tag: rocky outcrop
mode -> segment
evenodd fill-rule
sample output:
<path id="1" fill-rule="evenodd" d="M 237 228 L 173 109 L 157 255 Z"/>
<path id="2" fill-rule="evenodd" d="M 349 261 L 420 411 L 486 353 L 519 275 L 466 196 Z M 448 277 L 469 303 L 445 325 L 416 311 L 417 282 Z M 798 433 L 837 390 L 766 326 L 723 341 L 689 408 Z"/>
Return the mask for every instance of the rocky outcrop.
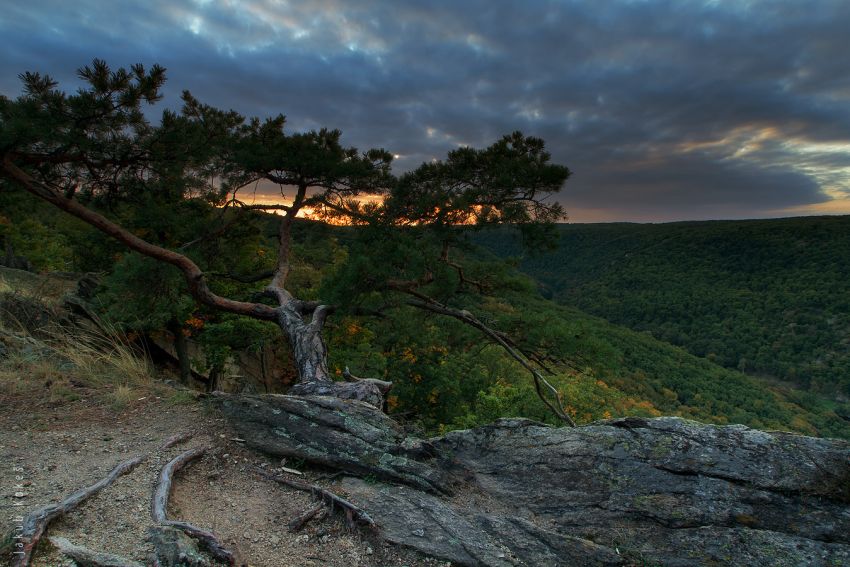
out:
<path id="1" fill-rule="evenodd" d="M 526 420 L 505 420 L 473 430 L 457 431 L 426 442 L 408 438 L 392 420 L 365 404 L 318 397 L 263 396 L 221 398 L 222 406 L 251 446 L 278 455 L 293 456 L 356 474 L 341 481 L 347 498 L 368 513 L 386 539 L 462 565 L 514 566 L 605 565 L 850 565 L 850 443 L 751 429 L 741 426 L 710 426 L 675 418 L 609 420 L 573 429 L 548 427 Z"/>
<path id="2" fill-rule="evenodd" d="M 432 449 L 428 443 L 407 438 L 402 428 L 385 414 L 366 403 L 332 397 L 272 395 L 256 396 L 232 396 L 217 394 L 215 398 L 248 446 L 272 455 L 297 459 L 373 479 L 408 485 L 427 492 L 447 492 L 449 479 L 444 471 L 427 462 L 433 456 Z"/>

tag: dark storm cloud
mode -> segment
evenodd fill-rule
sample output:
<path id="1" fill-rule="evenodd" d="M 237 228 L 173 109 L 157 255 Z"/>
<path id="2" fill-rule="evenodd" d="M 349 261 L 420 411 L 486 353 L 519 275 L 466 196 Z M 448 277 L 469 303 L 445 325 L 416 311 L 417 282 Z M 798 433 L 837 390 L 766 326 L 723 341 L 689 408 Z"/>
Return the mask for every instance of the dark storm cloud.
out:
<path id="1" fill-rule="evenodd" d="M 0 45 L 4 52 L 0 90 L 9 96 L 18 93 L 16 73 L 37 69 L 72 82 L 74 69 L 98 56 L 115 65 L 158 62 L 169 68 L 168 102 L 175 107 L 180 89 L 187 88 L 208 103 L 254 115 L 287 114 L 292 128 L 340 127 L 353 146 L 382 146 L 400 155 L 396 169 L 408 169 L 462 144 L 482 146 L 515 129 L 546 138 L 555 159 L 575 170 L 562 198 L 569 209 L 598 211 L 594 217 L 656 219 L 760 216 L 820 204 L 850 192 L 850 40 L 850 2 L 733 1 L 725 2 L 437 2 L 423 3 L 318 1 L 290 2 L 247 0 L 240 2 L 31 2 L 8 8 L 0 21 Z"/>

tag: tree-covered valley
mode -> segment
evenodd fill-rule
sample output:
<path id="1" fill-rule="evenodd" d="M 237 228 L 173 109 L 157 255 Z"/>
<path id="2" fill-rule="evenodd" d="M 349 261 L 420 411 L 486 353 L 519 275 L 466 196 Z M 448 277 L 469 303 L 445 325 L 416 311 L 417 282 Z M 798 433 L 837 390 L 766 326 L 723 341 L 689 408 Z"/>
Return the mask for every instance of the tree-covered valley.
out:
<path id="1" fill-rule="evenodd" d="M 850 217 L 803 217 L 771 220 L 696 222 L 649 225 L 627 224 L 559 225 L 559 248 L 554 252 L 521 258 L 521 268 L 542 283 L 544 295 L 683 348 L 696 355 L 747 374 L 788 382 L 796 387 L 846 400 L 850 392 L 850 307 L 847 284 L 850 273 Z M 500 254 L 519 257 L 522 253 L 508 236 L 489 233 L 483 243 Z"/>
<path id="2" fill-rule="evenodd" d="M 491 286 L 486 294 L 467 294 L 464 305 L 493 327 L 516 338 L 525 350 L 538 354 L 550 380 L 560 391 L 567 410 L 579 424 L 612 417 L 676 415 L 711 423 L 740 423 L 760 428 L 791 430 L 818 436 L 850 437 L 850 424 L 840 416 L 850 412 L 846 403 L 751 376 L 675 346 L 653 334 L 611 323 L 598 315 L 545 298 L 547 289 L 517 270 L 511 258 L 517 247 L 491 252 L 519 237 L 469 231 L 464 238 L 463 257 L 469 277 L 486 278 Z M 330 369 L 339 380 L 348 366 L 354 374 L 394 381 L 387 403 L 389 413 L 428 432 L 482 425 L 500 417 L 522 416 L 557 424 L 557 420 L 538 398 L 525 370 L 496 345 L 485 342 L 477 330 L 453 319 L 422 313 L 412 307 L 390 310 L 366 297 L 348 305 L 352 273 L 345 270 L 361 246 L 375 243 L 359 239 L 364 228 L 330 226 L 305 220 L 296 223 L 294 246 L 299 258 L 291 274 L 294 291 L 304 298 L 334 297 L 341 309 L 327 325 Z M 41 204 L 7 203 L 17 221 L 4 224 L 4 236 L 18 254 L 30 259 L 36 271 L 99 271 L 103 276 L 93 300 L 101 316 L 117 322 L 127 331 L 143 337 L 146 332 L 169 337 L 169 326 L 178 321 L 183 335 L 205 347 L 206 359 L 193 361 L 200 368 L 216 365 L 241 350 L 257 350 L 280 339 L 272 326 L 234 315 L 218 314 L 194 303 L 177 270 L 123 251 L 109 239 Z M 259 273 L 270 266 L 280 217 L 256 212 L 253 222 L 240 228 L 251 235 L 248 254 L 244 245 L 231 250 L 224 241 L 210 258 L 210 268 L 240 273 Z M 248 283 L 222 279 L 217 286 L 249 296 L 262 290 L 262 282 Z M 293 369 L 281 376 L 278 391 L 283 391 L 296 374 Z M 561 226 L 559 231 L 592 230 L 607 226 Z M 395 245 L 417 246 L 416 236 L 409 243 L 397 238 Z M 566 247 L 551 254 L 565 254 Z"/>
<path id="3" fill-rule="evenodd" d="M 207 105 L 184 90 L 181 108 L 152 121 L 148 107 L 160 101 L 166 72 L 161 66 L 115 69 L 96 59 L 77 73 L 84 87 L 68 94 L 49 76 L 24 72 L 20 97 L 0 97 L 0 450 L 17 483 L 5 501 L 28 511 L 8 517 L 0 531 L 0 552 L 16 567 L 74 563 L 92 565 L 340 565 L 429 567 L 436 559 L 467 566 L 681 564 L 682 557 L 704 557 L 703 564 L 733 563 L 733 552 L 772 565 L 818 557 L 833 565 L 847 558 L 847 441 L 850 429 L 844 377 L 846 310 L 842 284 L 843 234 L 835 219 L 624 227 L 567 225 L 558 194 L 569 187 L 570 168 L 554 161 L 542 139 L 515 131 L 482 148 L 461 146 L 410 171 L 394 172 L 389 150 L 347 147 L 339 130 L 290 131 L 285 116 L 249 117 Z M 726 225 L 739 228 L 732 237 L 717 232 Z"/>
<path id="4" fill-rule="evenodd" d="M 237 353 L 286 339 L 289 353 L 279 377 L 265 389 L 368 399 L 425 431 L 465 428 L 510 415 L 572 425 L 616 416 L 672 414 L 717 423 L 736 423 L 831 436 L 848 436 L 846 397 L 822 398 L 823 393 L 847 392 L 846 218 L 826 218 L 657 225 L 557 225 L 566 213 L 551 197 L 563 189 L 571 170 L 552 162 L 543 140 L 514 132 L 485 149 L 461 148 L 401 176 L 390 173 L 390 152 L 344 147 L 339 130 L 288 132 L 284 115 L 262 120 L 207 106 L 185 91 L 181 112 L 165 111 L 159 124 L 150 123 L 140 109 L 159 100 L 165 76 L 162 67 L 111 70 L 102 60 L 78 71 L 90 88 L 66 95 L 51 78 L 27 72 L 20 99 L 0 99 L 3 153 L 2 238 L 7 266 L 97 274 L 87 302 L 93 314 L 143 341 L 157 336 L 173 343 L 181 383 L 217 390 L 221 373 Z M 260 182 L 280 187 L 282 203 L 247 200 Z M 804 387 L 804 391 L 762 379 L 765 374 Z"/>

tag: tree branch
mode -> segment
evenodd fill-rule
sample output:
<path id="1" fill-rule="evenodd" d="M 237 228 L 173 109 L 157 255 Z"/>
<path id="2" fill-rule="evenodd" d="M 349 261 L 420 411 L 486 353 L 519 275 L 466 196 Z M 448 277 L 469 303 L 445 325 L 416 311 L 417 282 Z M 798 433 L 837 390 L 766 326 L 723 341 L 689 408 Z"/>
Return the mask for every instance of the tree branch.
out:
<path id="1" fill-rule="evenodd" d="M 194 239 L 180 246 L 177 250 L 185 250 L 202 241 L 220 236 L 225 232 L 239 220 L 238 216 L 234 216 L 232 219 L 224 223 L 216 229 Z M 221 210 L 217 220 L 221 220 L 224 216 L 231 202 L 228 202 Z"/>
<path id="2" fill-rule="evenodd" d="M 291 267 L 290 261 L 291 251 L 291 229 L 293 220 L 299 211 L 303 203 L 307 187 L 303 185 L 298 187 L 298 191 L 290 208 L 283 217 L 280 222 L 278 238 L 279 243 L 276 269 L 272 281 L 269 286 L 278 297 L 281 305 L 284 305 L 292 300 L 292 296 L 286 291 L 285 286 Z"/>
<path id="3" fill-rule="evenodd" d="M 191 295 L 200 302 L 214 308 L 263 320 L 276 320 L 277 316 L 275 310 L 263 304 L 242 302 L 229 299 L 214 294 L 209 288 L 205 280 L 204 274 L 198 266 L 184 255 L 150 243 L 140 238 L 101 215 L 87 208 L 76 201 L 65 197 L 62 193 L 38 181 L 15 165 L 7 154 L 3 160 L 2 172 L 29 192 L 87 223 L 139 253 L 174 266 L 181 270 L 188 285 Z"/>
<path id="4" fill-rule="evenodd" d="M 576 425 L 573 419 L 564 411 L 561 396 L 557 389 L 543 377 L 537 369 L 532 366 L 524 356 L 497 332 L 483 323 L 468 311 L 455 309 L 444 305 L 414 290 L 402 289 L 400 290 L 417 298 L 407 301 L 407 305 L 457 319 L 479 330 L 504 349 L 512 358 L 529 371 L 533 378 L 537 395 L 552 412 L 560 419 L 572 427 Z M 543 391 L 544 386 L 558 402 L 554 405 L 545 395 Z"/>
<path id="5" fill-rule="evenodd" d="M 472 285 L 477 288 L 479 293 L 484 294 L 486 285 L 478 281 L 466 278 L 463 268 L 460 264 L 453 262 L 449 259 L 449 251 L 450 245 L 448 240 L 444 240 L 440 257 L 440 261 L 453 268 L 457 272 L 461 285 L 466 284 Z"/>
<path id="6" fill-rule="evenodd" d="M 277 204 L 246 204 L 239 201 L 235 201 L 240 209 L 251 210 L 278 210 L 289 211 L 293 208 L 289 205 Z"/>
<path id="7" fill-rule="evenodd" d="M 311 322 L 311 326 L 318 331 L 322 329 L 325 323 L 327 316 L 334 311 L 334 307 L 329 305 L 320 305 L 314 310 Z"/>

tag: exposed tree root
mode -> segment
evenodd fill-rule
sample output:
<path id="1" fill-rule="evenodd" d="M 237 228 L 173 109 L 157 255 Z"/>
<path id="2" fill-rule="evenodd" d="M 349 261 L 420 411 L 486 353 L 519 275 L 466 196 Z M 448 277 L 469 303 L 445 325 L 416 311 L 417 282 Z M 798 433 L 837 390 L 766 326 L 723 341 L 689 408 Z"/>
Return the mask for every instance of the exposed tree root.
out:
<path id="1" fill-rule="evenodd" d="M 163 523 L 167 522 L 167 506 L 172 484 L 174 474 L 189 463 L 205 454 L 206 448 L 202 447 L 188 450 L 174 458 L 165 465 L 160 473 L 159 480 L 152 499 L 151 508 L 151 516 L 155 523 Z"/>
<path id="2" fill-rule="evenodd" d="M 324 503 L 318 503 L 288 523 L 288 530 L 293 533 L 301 530 L 304 526 L 321 512 L 325 510 Z"/>
<path id="3" fill-rule="evenodd" d="M 373 519 L 363 510 L 347 500 L 330 491 L 319 486 L 294 480 L 281 476 L 272 474 L 258 467 L 253 468 L 260 476 L 286 486 L 310 493 L 315 497 L 319 498 L 323 504 L 329 507 L 332 511 L 335 505 L 344 510 L 349 527 L 354 528 L 357 522 L 363 523 L 371 528 L 377 527 Z M 296 521 L 294 519 L 290 526 Z M 309 521 L 308 517 L 304 522 Z"/>
<path id="4" fill-rule="evenodd" d="M 145 567 L 142 563 L 130 560 L 116 555 L 93 551 L 83 547 L 75 545 L 65 538 L 56 536 L 52 536 L 47 539 L 64 555 L 68 557 L 81 567 Z"/>
<path id="5" fill-rule="evenodd" d="M 376 386 L 383 396 L 386 396 L 393 386 L 392 382 L 371 378 L 362 378 L 352 375 L 348 366 L 346 366 L 343 372 L 344 379 L 348 382 L 365 382 L 373 384 Z"/>
<path id="6" fill-rule="evenodd" d="M 174 446 L 182 443 L 190 439 L 194 436 L 194 432 L 183 432 L 170 436 L 159 448 L 159 450 L 164 450 L 170 448 Z"/>
<path id="7" fill-rule="evenodd" d="M 175 528 L 185 533 L 198 541 L 217 559 L 231 565 L 235 563 L 234 555 L 222 545 L 213 533 L 185 522 L 169 520 L 167 516 L 167 507 L 172 485 L 174 474 L 189 463 L 205 455 L 206 449 L 202 447 L 189 450 L 179 455 L 166 464 L 161 471 L 158 483 L 153 495 L 151 506 L 151 517 L 157 525 Z"/>
<path id="8" fill-rule="evenodd" d="M 25 517 L 21 529 L 15 536 L 15 545 L 22 544 L 13 555 L 11 564 L 15 567 L 29 567 L 35 549 L 50 523 L 73 509 L 111 484 L 119 477 L 128 473 L 145 460 L 146 456 L 139 456 L 121 463 L 116 467 L 105 477 L 93 485 L 79 490 L 57 504 L 51 504 L 34 511 Z"/>

